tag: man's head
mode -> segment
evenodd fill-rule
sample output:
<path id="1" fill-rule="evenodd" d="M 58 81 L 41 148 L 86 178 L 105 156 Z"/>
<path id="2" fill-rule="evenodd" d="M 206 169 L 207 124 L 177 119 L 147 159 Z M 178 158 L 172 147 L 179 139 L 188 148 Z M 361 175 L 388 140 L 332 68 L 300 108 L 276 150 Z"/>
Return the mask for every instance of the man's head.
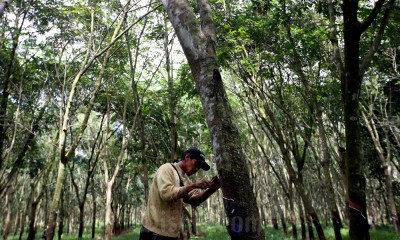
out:
<path id="1" fill-rule="evenodd" d="M 187 150 L 182 154 L 181 161 L 184 161 L 186 166 L 185 167 L 184 171 L 189 175 L 191 175 L 197 172 L 199 168 L 200 168 L 206 171 L 210 169 L 210 166 L 206 163 L 204 154 L 199 150 L 195 148 L 191 148 Z"/>

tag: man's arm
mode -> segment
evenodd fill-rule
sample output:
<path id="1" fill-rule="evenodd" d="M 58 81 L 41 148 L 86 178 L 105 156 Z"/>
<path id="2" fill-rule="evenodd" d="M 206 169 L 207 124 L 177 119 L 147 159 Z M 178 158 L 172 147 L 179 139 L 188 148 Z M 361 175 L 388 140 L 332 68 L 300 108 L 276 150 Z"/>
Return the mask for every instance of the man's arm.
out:
<path id="1" fill-rule="evenodd" d="M 192 196 L 188 199 L 185 202 L 192 205 L 193 206 L 197 206 L 201 204 L 203 202 L 210 196 L 220 188 L 220 185 L 219 178 L 216 176 L 212 178 L 213 179 L 209 182 L 207 182 L 208 184 L 208 188 L 204 191 L 198 194 Z"/>
<path id="2" fill-rule="evenodd" d="M 210 187 L 210 183 L 204 179 L 201 180 L 193 183 L 191 183 L 185 186 L 180 188 L 178 195 L 178 199 L 181 198 L 185 199 L 191 191 L 198 188 L 202 189 L 206 189 Z"/>

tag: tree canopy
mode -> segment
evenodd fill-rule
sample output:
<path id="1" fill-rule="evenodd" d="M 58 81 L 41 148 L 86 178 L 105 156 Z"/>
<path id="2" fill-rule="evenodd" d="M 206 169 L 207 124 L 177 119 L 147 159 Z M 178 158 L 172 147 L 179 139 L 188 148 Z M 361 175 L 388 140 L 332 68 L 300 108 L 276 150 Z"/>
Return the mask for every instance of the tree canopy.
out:
<path id="1" fill-rule="evenodd" d="M 157 169 L 161 164 L 180 160 L 180 154 L 189 147 L 197 147 L 205 153 L 212 170 L 197 174 L 194 179 L 219 175 L 222 181 L 222 189 L 204 204 L 187 212 L 194 230 L 197 221 L 212 224 L 226 224 L 232 239 L 268 239 L 259 227 L 270 224 L 293 235 L 314 236 L 320 239 L 330 239 L 325 227 L 332 226 L 335 239 L 341 239 L 341 228 L 348 229 L 350 239 L 368 239 L 370 226 L 387 225 L 397 233 L 399 228 L 400 190 L 399 176 L 400 172 L 400 92 L 399 55 L 400 4 L 393 0 L 361 1 L 266 1 L 262 0 L 238 1 L 205 0 L 199 1 L 176 0 L 154 1 L 62 1 L 0 0 L 0 192 L 0 222 L 3 239 L 10 239 L 13 232 L 21 238 L 34 239 L 48 226 L 47 239 L 71 233 L 81 240 L 90 225 L 93 239 L 100 224 L 104 227 L 103 235 L 106 240 L 134 225 L 140 225 L 141 214 L 145 208 L 149 186 Z M 237 212 L 233 213 L 231 200 L 235 200 Z M 237 225 L 234 219 L 242 219 L 243 223 Z"/>

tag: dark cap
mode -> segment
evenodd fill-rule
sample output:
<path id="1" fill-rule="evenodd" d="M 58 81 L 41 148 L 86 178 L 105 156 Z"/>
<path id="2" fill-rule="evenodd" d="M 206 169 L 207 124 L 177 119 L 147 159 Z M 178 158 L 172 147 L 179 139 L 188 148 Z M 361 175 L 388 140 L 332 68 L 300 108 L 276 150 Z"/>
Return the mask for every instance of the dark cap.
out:
<path id="1" fill-rule="evenodd" d="M 197 161 L 198 167 L 199 167 L 204 170 L 207 171 L 211 168 L 210 167 L 206 162 L 205 159 L 205 155 L 199 150 L 195 148 L 190 148 L 183 153 L 182 158 L 183 160 L 186 155 L 186 154 L 190 154 L 191 159 L 196 159 Z"/>

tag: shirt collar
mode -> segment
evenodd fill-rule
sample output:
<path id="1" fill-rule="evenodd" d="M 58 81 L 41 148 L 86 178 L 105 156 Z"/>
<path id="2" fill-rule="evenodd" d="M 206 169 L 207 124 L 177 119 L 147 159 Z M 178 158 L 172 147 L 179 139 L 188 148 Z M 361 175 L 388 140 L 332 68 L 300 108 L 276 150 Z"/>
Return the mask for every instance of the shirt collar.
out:
<path id="1" fill-rule="evenodd" d="M 173 163 L 174 167 L 175 166 L 179 173 L 179 175 L 183 176 L 187 175 L 185 173 L 180 167 L 178 163 Z"/>

